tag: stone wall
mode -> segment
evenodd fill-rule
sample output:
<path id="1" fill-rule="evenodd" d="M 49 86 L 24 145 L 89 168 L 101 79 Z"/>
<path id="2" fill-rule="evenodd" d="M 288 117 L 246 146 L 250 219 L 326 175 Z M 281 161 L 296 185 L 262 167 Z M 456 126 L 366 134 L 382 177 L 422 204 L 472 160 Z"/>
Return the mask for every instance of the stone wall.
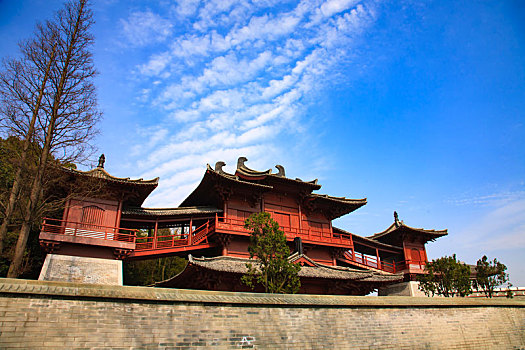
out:
<path id="1" fill-rule="evenodd" d="M 301 295 L 279 295 L 219 292 L 77 284 L 58 282 L 0 279 L 0 348 L 47 349 L 67 348 L 128 349 L 203 349 L 207 348 L 228 349 L 248 348 L 257 349 L 514 349 L 525 349 L 525 302 L 518 300 L 493 300 L 462 298 L 360 297 Z"/>

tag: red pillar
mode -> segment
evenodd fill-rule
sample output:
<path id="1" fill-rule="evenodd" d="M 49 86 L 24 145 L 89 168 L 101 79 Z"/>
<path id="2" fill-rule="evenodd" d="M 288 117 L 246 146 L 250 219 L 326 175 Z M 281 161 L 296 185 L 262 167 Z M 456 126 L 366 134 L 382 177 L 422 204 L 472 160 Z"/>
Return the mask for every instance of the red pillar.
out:
<path id="1" fill-rule="evenodd" d="M 157 239 L 158 223 L 158 219 L 156 219 L 155 222 L 154 231 L 153 248 L 154 249 L 156 249 L 157 245 Z"/>
<path id="2" fill-rule="evenodd" d="M 190 216 L 190 224 L 188 241 L 188 245 L 192 245 L 192 235 L 193 231 L 192 224 L 192 219 Z"/>
<path id="3" fill-rule="evenodd" d="M 381 269 L 380 260 L 378 252 L 378 250 L 376 247 L 376 251 L 377 267 L 379 269 Z"/>

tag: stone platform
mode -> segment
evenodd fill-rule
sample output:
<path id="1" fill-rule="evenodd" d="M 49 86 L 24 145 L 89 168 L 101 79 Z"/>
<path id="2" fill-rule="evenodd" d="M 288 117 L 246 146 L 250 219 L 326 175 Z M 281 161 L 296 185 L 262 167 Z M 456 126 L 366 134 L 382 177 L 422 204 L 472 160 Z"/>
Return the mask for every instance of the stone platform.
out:
<path id="1" fill-rule="evenodd" d="M 47 281 L 55 281 L 79 283 L 90 284 L 123 285 L 122 260 L 116 260 L 106 259 L 52 254 L 47 254 L 38 280 Z"/>

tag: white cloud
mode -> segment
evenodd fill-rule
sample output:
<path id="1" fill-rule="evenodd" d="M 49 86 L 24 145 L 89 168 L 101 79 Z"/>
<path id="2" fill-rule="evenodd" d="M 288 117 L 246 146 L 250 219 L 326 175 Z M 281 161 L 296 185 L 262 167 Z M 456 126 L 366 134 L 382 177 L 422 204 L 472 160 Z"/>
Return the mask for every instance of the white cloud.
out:
<path id="1" fill-rule="evenodd" d="M 176 7 L 176 11 L 179 15 L 184 17 L 192 15 L 196 12 L 200 4 L 200 0 L 178 0 L 177 3 Z"/>
<path id="2" fill-rule="evenodd" d="M 166 52 L 152 56 L 149 61 L 145 64 L 139 66 L 139 70 L 143 75 L 150 76 L 158 76 L 167 66 L 171 60 L 171 56 Z"/>
<path id="3" fill-rule="evenodd" d="M 515 249 L 521 249 L 525 248 L 525 199 L 524 198 L 512 200 L 504 204 L 489 212 L 476 223 L 460 232 L 458 236 L 461 236 L 467 246 L 478 248 L 485 251 Z"/>
<path id="4" fill-rule="evenodd" d="M 320 8 L 319 7 L 319 11 L 324 17 L 328 17 L 333 15 L 333 14 L 341 12 L 348 9 L 358 1 L 355 0 L 331 0 L 322 4 Z"/>
<path id="5" fill-rule="evenodd" d="M 525 191 L 510 191 L 508 192 L 503 192 L 490 194 L 470 196 L 466 196 L 462 198 L 449 199 L 445 202 L 452 204 L 460 206 L 466 206 L 464 205 L 473 206 L 487 206 L 500 207 L 525 197 Z"/>
<path id="6" fill-rule="evenodd" d="M 295 5 L 274 1 L 245 1 L 214 0 L 201 3 L 186 1 L 177 4 L 175 14 L 188 25 L 162 50 L 152 52 L 144 63 L 137 67 L 138 81 L 151 81 L 145 88 L 151 103 L 163 117 L 158 128 L 152 128 L 134 148 L 136 163 L 145 178 L 159 176 L 163 178 L 158 189 L 147 202 L 156 205 L 174 205 L 175 200 L 187 195 L 203 174 L 203 169 L 195 166 L 222 160 L 234 164 L 240 155 L 253 158 L 255 165 L 276 154 L 286 154 L 285 150 L 279 150 L 275 141 L 285 135 L 292 137 L 303 131 L 310 122 L 302 120 L 304 107 L 332 81 L 338 70 L 338 66 L 352 50 L 352 38 L 360 33 L 374 19 L 373 8 L 349 1 L 304 0 Z M 149 12 L 148 17 L 161 18 Z M 318 22 L 312 26 L 313 18 Z"/>
<path id="7" fill-rule="evenodd" d="M 173 24 L 168 20 L 163 18 L 159 15 L 148 10 L 143 12 L 140 11 L 131 13 L 127 20 L 121 20 L 122 34 L 127 40 L 127 44 L 131 46 L 146 46 L 150 44 L 164 41 L 172 32 Z"/>

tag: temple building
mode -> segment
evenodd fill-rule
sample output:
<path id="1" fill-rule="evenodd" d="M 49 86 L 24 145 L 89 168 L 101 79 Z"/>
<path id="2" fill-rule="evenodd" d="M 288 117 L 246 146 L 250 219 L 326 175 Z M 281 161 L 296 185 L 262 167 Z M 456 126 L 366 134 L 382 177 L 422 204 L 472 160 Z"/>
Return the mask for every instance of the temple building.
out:
<path id="1" fill-rule="evenodd" d="M 289 260 L 300 265 L 301 293 L 318 294 L 365 295 L 375 290 L 382 294 L 416 294 L 412 286 L 415 276 L 422 273 L 427 260 L 425 244 L 447 234 L 446 230 L 439 231 L 414 228 L 403 223 L 394 211 L 394 223 L 384 231 L 364 238 L 332 225 L 333 220 L 353 212 L 367 203 L 367 199 L 352 199 L 316 193 L 322 187 L 318 182 L 287 178 L 283 166 L 277 165 L 276 170 L 256 171 L 245 166 L 247 158 L 239 157 L 235 174 L 224 172 L 224 162 L 217 162 L 213 168 L 208 165 L 201 182 L 177 208 L 146 208 L 141 205 L 158 184 L 158 179 L 148 180 L 113 177 L 104 170 L 104 160 L 101 156 L 98 167 L 86 172 L 64 168 L 70 182 L 80 184 L 89 179 L 97 179 L 98 185 L 86 195 L 71 195 L 68 199 L 61 219 L 44 218 L 40 238 L 41 245 L 48 253 L 40 278 L 47 280 L 62 280 L 93 283 L 122 284 L 122 260 L 150 259 L 166 256 L 183 256 L 189 260 L 183 272 L 164 281 L 159 281 L 156 286 L 165 287 L 230 291 L 251 291 L 239 281 L 247 271 L 246 263 L 250 261 L 248 250 L 250 232 L 244 228 L 244 221 L 253 213 L 267 211 L 284 232 L 292 253 Z"/>

